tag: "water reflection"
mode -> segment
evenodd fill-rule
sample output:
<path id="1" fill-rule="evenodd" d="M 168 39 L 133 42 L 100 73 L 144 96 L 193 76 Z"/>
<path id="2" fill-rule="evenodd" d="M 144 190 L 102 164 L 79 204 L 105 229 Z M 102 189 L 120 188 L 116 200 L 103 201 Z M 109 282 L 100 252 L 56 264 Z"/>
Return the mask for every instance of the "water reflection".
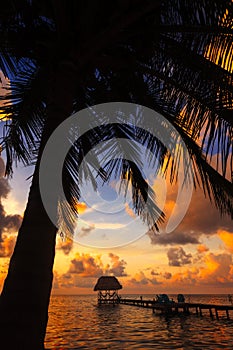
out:
<path id="1" fill-rule="evenodd" d="M 49 313 L 50 317 L 46 339 L 46 343 L 47 349 L 139 349 L 159 349 L 163 350 L 170 349 L 202 349 L 206 348 L 211 350 L 222 349 L 233 349 L 232 342 L 232 328 L 233 322 L 225 319 L 213 320 L 207 315 L 201 318 L 195 315 L 175 315 L 171 317 L 166 315 L 154 314 L 150 310 L 124 305 L 118 305 L 114 307 L 110 305 L 97 307 L 95 296 L 57 296 L 52 298 Z M 221 302 L 220 297 L 216 298 L 213 297 L 208 300 Z M 200 299 L 206 301 L 207 296 L 201 296 Z"/>

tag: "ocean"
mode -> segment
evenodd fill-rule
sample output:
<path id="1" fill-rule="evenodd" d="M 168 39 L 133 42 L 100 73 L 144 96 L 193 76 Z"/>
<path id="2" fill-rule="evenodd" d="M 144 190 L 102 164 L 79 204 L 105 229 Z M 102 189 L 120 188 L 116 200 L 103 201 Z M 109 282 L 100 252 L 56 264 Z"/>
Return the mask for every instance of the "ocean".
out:
<path id="1" fill-rule="evenodd" d="M 75 296 L 52 296 L 49 311 L 49 320 L 47 330 L 45 345 L 46 349 L 86 349 L 90 350 L 117 349 L 129 350 L 134 349 L 142 350 L 153 349 L 161 349 L 159 350 L 174 349 L 180 350 L 207 349 L 213 350 L 224 349 L 233 350 L 233 311 L 230 311 L 230 320 L 227 319 L 224 311 L 219 312 L 220 320 L 210 318 L 208 309 L 203 311 L 203 318 L 194 314 L 188 315 L 169 315 L 153 314 L 152 310 L 125 305 L 109 306 L 97 307 L 97 295 L 77 295 Z M 218 304 L 230 304 L 226 295 L 185 295 L 186 301 L 194 302 Z M 126 295 L 122 294 L 122 298 L 139 298 L 139 295 Z M 143 299 L 152 299 L 155 295 L 143 295 Z M 172 297 L 176 300 L 176 295 L 168 295 Z"/>

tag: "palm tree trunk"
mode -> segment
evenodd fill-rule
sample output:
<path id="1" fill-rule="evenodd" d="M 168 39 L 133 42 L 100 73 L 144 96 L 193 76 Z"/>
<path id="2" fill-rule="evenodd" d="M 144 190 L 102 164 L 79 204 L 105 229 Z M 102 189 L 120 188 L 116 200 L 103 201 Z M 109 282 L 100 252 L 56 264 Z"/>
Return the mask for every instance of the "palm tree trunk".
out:
<path id="1" fill-rule="evenodd" d="M 1 344 L 4 349 L 43 349 L 43 341 L 45 334 L 47 322 L 47 313 L 53 277 L 52 272 L 55 249 L 56 228 L 51 223 L 43 207 L 39 193 L 38 178 L 38 169 L 36 169 L 31 187 L 27 206 L 22 225 L 19 231 L 16 245 L 11 259 L 8 274 L 4 286 L 0 301 L 0 311 L 1 319 L 0 323 L 1 335 Z"/>
<path id="2" fill-rule="evenodd" d="M 53 131 L 64 119 L 70 115 L 72 111 L 73 87 L 71 83 L 73 79 L 71 70 L 69 66 L 63 64 L 53 71 L 50 78 L 49 100 L 47 114 L 47 120 L 42 139 L 38 160 L 35 169 L 23 221 L 19 231 L 14 252 L 11 258 L 7 277 L 6 278 L 0 300 L 0 341 L 2 349 L 13 350 L 39 350 L 44 349 L 44 340 L 48 318 L 48 309 L 53 277 L 53 265 L 55 254 L 55 248 L 57 228 L 53 225 L 48 217 L 43 205 L 40 194 L 39 183 L 39 167 L 41 155 L 46 142 Z"/>

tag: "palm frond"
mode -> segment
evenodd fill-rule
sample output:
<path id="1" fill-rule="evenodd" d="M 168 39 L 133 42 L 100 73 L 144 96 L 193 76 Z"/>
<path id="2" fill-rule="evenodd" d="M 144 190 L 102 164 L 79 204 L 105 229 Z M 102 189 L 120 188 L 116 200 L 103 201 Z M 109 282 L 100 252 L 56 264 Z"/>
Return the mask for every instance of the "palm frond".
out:
<path id="1" fill-rule="evenodd" d="M 114 159 L 107 164 L 105 169 L 108 174 L 114 171 L 112 170 L 118 171 L 121 177 L 122 181 L 122 188 L 127 194 L 130 184 L 132 187 L 132 204 L 135 214 L 139 216 L 142 220 L 142 221 L 147 223 L 148 227 L 151 229 L 159 231 L 159 226 L 164 220 L 165 216 L 161 209 L 156 205 L 156 194 L 152 188 L 145 179 L 143 175 L 141 170 L 136 163 L 125 159 Z"/>
<path id="2" fill-rule="evenodd" d="M 7 94 L 1 98 L 3 105 L 2 109 L 4 114 L 8 115 L 8 119 L 4 128 L 4 135 L 1 141 L 3 149 L 6 149 L 7 157 L 6 170 L 7 174 L 11 174 L 13 161 L 21 161 L 26 165 L 28 165 L 35 161 L 37 154 L 45 117 L 45 111 L 44 92 L 43 87 L 44 81 L 42 77 L 43 73 L 38 71 L 33 65 L 28 65 L 26 71 L 24 70 L 19 74 L 15 80 L 11 81 Z"/>
<path id="3" fill-rule="evenodd" d="M 144 138 L 143 143 L 140 133 L 133 126 L 121 124 L 108 124 L 97 128 L 93 128 L 77 140 L 71 148 L 66 157 L 63 168 L 63 186 L 67 201 L 60 202 L 60 213 L 65 214 L 63 222 L 61 226 L 64 232 L 72 232 L 72 225 L 78 217 L 77 204 L 80 198 L 80 186 L 83 181 L 89 181 L 96 191 L 97 187 L 97 177 L 100 176 L 103 182 L 108 182 L 112 176 L 117 179 L 121 179 L 122 183 L 127 183 L 124 193 L 125 197 L 128 192 L 131 184 L 132 190 L 131 194 L 134 212 L 138 215 L 151 227 L 158 229 L 158 224 L 162 222 L 164 218 L 164 213 L 160 210 L 156 204 L 156 197 L 153 190 L 144 178 L 142 172 L 143 165 L 141 157 L 141 151 L 135 142 L 122 142 L 121 139 L 133 141 L 135 139 L 141 143 L 148 144 L 152 141 L 150 137 Z M 155 149 L 155 142 L 153 142 L 153 149 Z M 158 156 L 158 149 L 154 157 Z M 92 149 L 92 153 L 88 156 L 88 154 Z"/>
<path id="4" fill-rule="evenodd" d="M 166 117 L 172 124 L 176 129 L 181 136 L 189 152 L 189 155 L 192 161 L 192 166 L 194 178 L 193 178 L 195 187 L 198 186 L 202 189 L 204 193 L 216 207 L 222 215 L 226 215 L 233 216 L 233 196 L 232 183 L 225 177 L 217 171 L 217 163 L 215 166 L 209 163 L 210 160 L 208 155 L 205 154 L 202 147 L 197 143 L 195 141 L 187 131 L 179 125 L 179 122 L 176 122 L 174 118 L 165 112 L 164 114 Z M 231 155 L 231 159 L 227 159 L 227 166 L 232 168 L 232 152 Z M 165 160 L 170 167 L 172 159 Z"/>
<path id="5" fill-rule="evenodd" d="M 233 218 L 233 195 L 232 182 L 231 182 L 225 178 L 225 174 L 221 175 L 214 167 L 210 165 L 208 161 L 208 157 L 202 152 L 202 148 L 197 145 L 192 138 L 186 134 L 180 129 L 181 134 L 189 151 L 193 164 L 194 173 L 195 177 L 194 178 L 196 185 L 198 185 L 203 189 L 204 193 L 214 204 L 221 214 L 226 214 Z M 227 162 L 228 166 L 231 162 Z"/>

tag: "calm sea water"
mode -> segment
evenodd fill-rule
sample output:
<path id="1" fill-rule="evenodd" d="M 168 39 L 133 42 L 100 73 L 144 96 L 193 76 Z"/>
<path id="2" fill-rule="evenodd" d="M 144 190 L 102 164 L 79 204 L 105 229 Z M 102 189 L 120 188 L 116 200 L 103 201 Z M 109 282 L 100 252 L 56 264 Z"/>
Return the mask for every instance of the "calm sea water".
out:
<path id="1" fill-rule="evenodd" d="M 195 315 L 177 315 L 167 316 L 152 313 L 152 310 L 124 305 L 99 307 L 96 306 L 96 296 L 87 295 L 85 296 L 52 296 L 49 311 L 49 320 L 46 339 L 46 349 L 122 349 L 126 350 L 135 349 L 159 349 L 163 350 L 170 349 L 185 349 L 189 350 L 196 349 L 209 349 L 213 350 L 224 349 L 233 349 L 233 312 L 230 311 L 231 320 L 227 320 L 224 312 L 219 311 L 220 320 L 210 319 L 208 310 L 204 310 L 202 318 Z M 226 295 L 186 295 L 186 301 L 207 303 L 224 304 L 229 304 Z M 154 296 L 144 295 L 144 299 L 150 299 Z M 122 297 L 140 297 L 130 295 L 124 296 L 122 293 Z M 177 296 L 169 295 L 175 300 Z"/>

